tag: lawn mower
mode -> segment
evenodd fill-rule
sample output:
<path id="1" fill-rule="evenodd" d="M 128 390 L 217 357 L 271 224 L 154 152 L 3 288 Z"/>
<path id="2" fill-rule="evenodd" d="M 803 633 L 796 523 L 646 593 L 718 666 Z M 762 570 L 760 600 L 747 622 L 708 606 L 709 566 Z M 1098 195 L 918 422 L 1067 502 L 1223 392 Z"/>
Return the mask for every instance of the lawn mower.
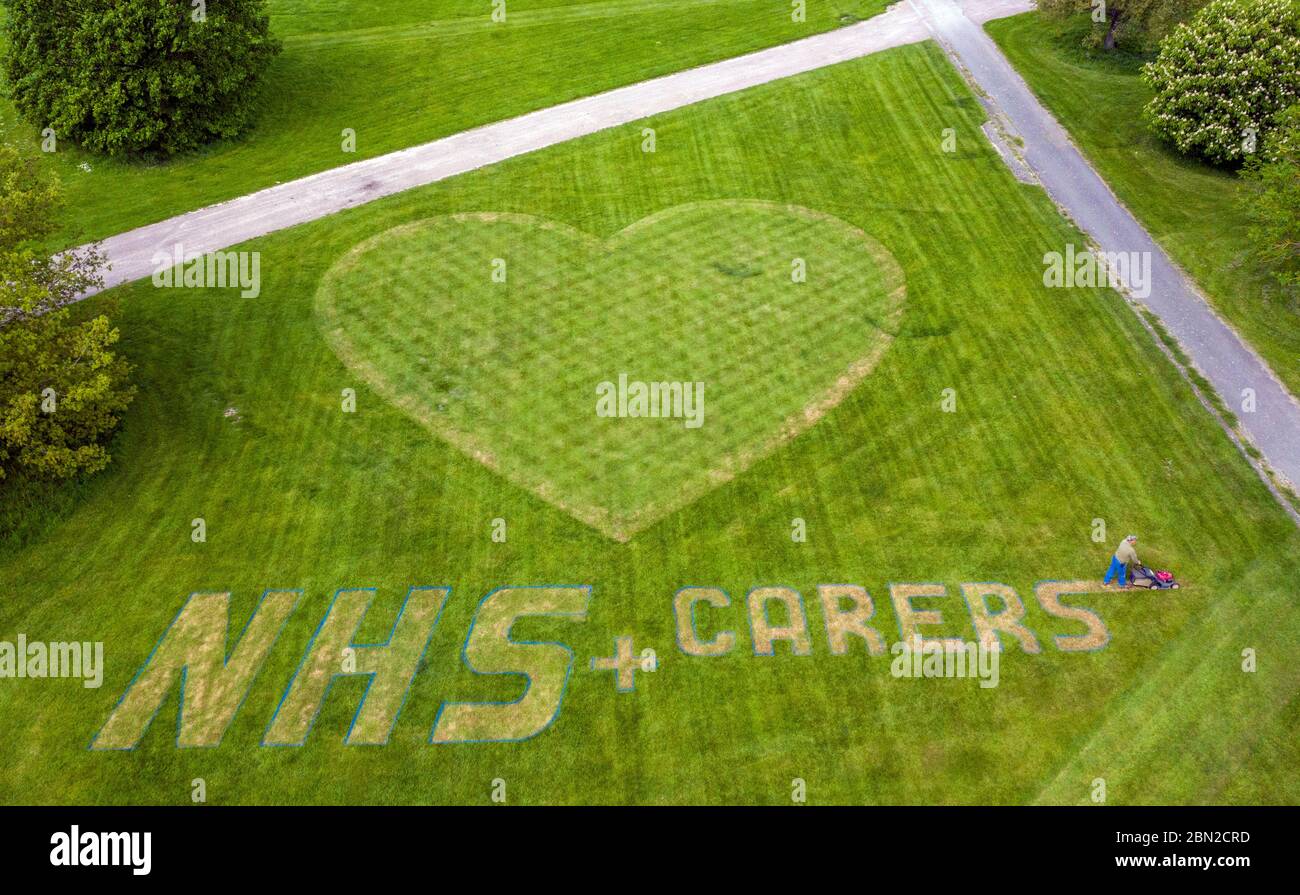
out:
<path id="1" fill-rule="evenodd" d="M 1163 570 L 1154 571 L 1144 565 L 1139 564 L 1136 568 L 1129 571 L 1129 586 L 1151 589 L 1178 589 L 1180 586 L 1171 572 Z"/>

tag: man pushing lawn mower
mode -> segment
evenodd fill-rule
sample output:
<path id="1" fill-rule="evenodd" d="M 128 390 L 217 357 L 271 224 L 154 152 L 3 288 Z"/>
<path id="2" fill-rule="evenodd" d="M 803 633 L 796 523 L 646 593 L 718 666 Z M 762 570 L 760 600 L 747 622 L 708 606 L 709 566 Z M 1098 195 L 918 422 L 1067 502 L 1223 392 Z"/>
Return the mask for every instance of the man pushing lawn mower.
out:
<path id="1" fill-rule="evenodd" d="M 1113 556 L 1103 580 L 1103 585 L 1109 584 L 1113 576 L 1121 589 L 1127 589 L 1131 581 L 1134 586 L 1150 589 L 1172 589 L 1180 587 L 1169 571 L 1153 571 L 1141 563 L 1136 553 L 1137 536 L 1130 534 L 1120 544 Z"/>
<path id="2" fill-rule="evenodd" d="M 1103 579 L 1103 585 L 1109 584 L 1112 578 L 1116 578 L 1117 583 L 1120 588 L 1128 588 L 1128 568 L 1132 566 L 1136 567 L 1140 562 L 1136 554 L 1135 545 L 1137 541 L 1137 536 L 1130 533 L 1120 544 L 1114 554 Z"/>

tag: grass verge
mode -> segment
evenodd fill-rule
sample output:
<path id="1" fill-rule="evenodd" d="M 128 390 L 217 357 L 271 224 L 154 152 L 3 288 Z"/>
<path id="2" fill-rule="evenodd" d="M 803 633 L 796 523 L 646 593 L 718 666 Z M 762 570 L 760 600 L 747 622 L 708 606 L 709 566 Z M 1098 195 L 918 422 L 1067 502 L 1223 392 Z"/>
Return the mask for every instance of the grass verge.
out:
<path id="1" fill-rule="evenodd" d="M 246 247 L 263 252 L 262 296 L 134 285 L 117 291 L 124 349 L 138 366 L 140 393 L 115 447 L 115 462 L 39 533 L 0 547 L 0 639 L 104 640 L 108 667 L 98 691 L 67 680 L 4 681 L 0 689 L 0 800 L 7 802 L 184 802 L 200 776 L 213 803 L 485 803 L 494 778 L 507 780 L 511 803 L 789 803 L 792 778 L 806 780 L 810 802 L 1087 802 L 1095 777 L 1106 777 L 1110 802 L 1297 802 L 1300 614 L 1292 586 L 1300 570 L 1300 534 L 1115 292 L 1042 288 L 1042 254 L 1082 240 L 1039 189 L 1016 182 L 981 135 L 982 109 L 933 44 L 891 51 L 657 117 L 658 152 L 641 152 L 640 124 L 611 130 L 270 236 Z M 665 208 L 737 199 L 801 205 L 846 221 L 889 249 L 908 281 L 907 307 L 893 343 L 869 377 L 807 433 L 620 544 L 431 435 L 342 364 L 322 332 L 315 298 L 330 269 L 360 241 L 408 224 L 459 213 L 511 213 L 552 220 L 604 240 Z M 89 752 L 87 745 L 190 591 L 232 591 L 232 630 L 240 630 L 265 588 L 301 588 L 303 597 L 218 749 L 176 749 L 174 691 L 135 752 Z M 355 640 L 382 642 L 410 585 L 450 585 L 452 591 L 386 747 L 344 746 L 365 680 L 336 682 L 303 747 L 261 748 L 262 735 L 336 589 L 379 588 Z M 917 602 L 944 614 L 931 636 L 973 637 L 960 582 L 1010 584 L 1024 599 L 1042 654 L 1008 649 L 995 690 L 965 680 L 900 680 L 856 641 L 844 656 L 830 652 L 816 585 L 851 582 L 870 588 L 885 639 L 896 640 L 889 582 L 943 582 L 948 595 Z M 478 600 L 495 586 L 559 582 L 592 585 L 588 620 L 525 619 L 516 637 L 567 642 L 576 656 L 560 718 L 541 736 L 511 744 L 429 744 L 441 703 L 517 699 L 518 679 L 472 674 L 460 655 Z M 1118 538 L 1140 532 L 1145 560 L 1177 571 L 1188 587 L 1171 593 L 1097 593 L 1077 599 L 1101 615 L 1111 638 L 1104 650 L 1063 654 L 1053 638 L 1079 634 L 1079 623 L 1047 614 L 1033 599 L 1035 581 L 1099 577 Z M 743 601 L 751 587 L 780 584 L 803 593 L 812 650 L 755 656 Z M 684 584 L 720 586 L 732 604 L 708 611 L 708 628 L 736 632 L 736 648 L 721 658 L 686 657 L 677 647 L 672 594 Z M 588 670 L 624 634 L 659 652 L 659 670 L 619 694 L 609 673 Z M 823 345 L 791 338 L 767 362 L 793 369 Z M 1242 673 L 1242 649 L 1257 650 L 1258 672 Z M 957 128 L 958 153 L 940 150 L 946 127 Z M 191 519 L 206 519 L 207 542 L 191 541 Z M 456 246 L 430 243 L 433 270 Z M 357 389 L 357 413 L 342 413 L 340 394 Z M 806 523 L 807 542 L 791 540 L 794 518 Z M 508 523 L 507 541 L 493 541 L 494 518 Z"/>
<path id="2" fill-rule="evenodd" d="M 987 23 L 986 29 L 1042 102 L 1067 129 L 1084 154 L 1127 207 L 1169 254 L 1197 283 L 1219 313 L 1255 347 L 1293 395 L 1300 395 L 1300 297 L 1283 295 L 1267 271 L 1250 258 L 1249 218 L 1242 206 L 1246 190 L 1235 173 L 1211 167 L 1182 156 L 1151 134 L 1141 116 L 1151 94 L 1140 78 L 1141 57 L 1086 49 L 1080 43 L 1084 27 L 1073 22 L 1058 22 L 1035 12 Z"/>
<path id="3" fill-rule="evenodd" d="M 19 120 L 7 99 L 0 99 L 0 135 L 59 171 L 76 214 L 58 240 L 60 247 L 100 238 L 330 168 L 401 149 L 562 102 L 841 27 L 840 13 L 851 12 L 867 19 L 885 8 L 885 0 L 809 2 L 806 22 L 793 22 L 787 0 L 509 0 L 505 22 L 492 21 L 493 6 L 485 0 L 271 0 L 272 28 L 286 46 L 267 73 L 255 125 L 244 137 L 160 165 L 120 161 L 85 153 L 64 142 L 51 156 L 40 152 L 40 127 Z M 343 152 L 344 128 L 356 133 L 356 152 Z"/>

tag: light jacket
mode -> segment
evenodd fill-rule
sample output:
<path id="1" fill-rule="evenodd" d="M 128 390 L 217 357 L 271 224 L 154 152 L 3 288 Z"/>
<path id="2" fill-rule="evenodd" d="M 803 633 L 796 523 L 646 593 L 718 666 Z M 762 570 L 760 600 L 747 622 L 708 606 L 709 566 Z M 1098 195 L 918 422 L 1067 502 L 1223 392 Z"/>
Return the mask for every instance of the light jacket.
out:
<path id="1" fill-rule="evenodd" d="M 1126 539 L 1121 542 L 1114 555 L 1115 559 L 1128 566 L 1134 566 L 1140 564 L 1134 545 Z"/>

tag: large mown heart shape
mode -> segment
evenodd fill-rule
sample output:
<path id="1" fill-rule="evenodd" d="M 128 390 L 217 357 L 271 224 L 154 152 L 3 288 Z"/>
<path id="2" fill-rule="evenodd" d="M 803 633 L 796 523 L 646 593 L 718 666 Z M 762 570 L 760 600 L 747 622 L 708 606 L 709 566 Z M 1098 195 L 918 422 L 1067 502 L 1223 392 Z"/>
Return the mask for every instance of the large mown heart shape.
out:
<path id="1" fill-rule="evenodd" d="M 868 376 L 896 334 L 907 298 L 902 270 L 887 250 L 865 233 L 837 218 L 794 206 L 732 199 L 683 205 L 653 214 L 604 241 L 555 221 L 514 214 L 456 214 L 398 227 L 357 245 L 326 274 L 316 298 L 319 323 L 338 356 L 376 391 L 442 438 L 492 469 L 611 537 L 622 540 L 729 479 L 811 426 Z M 638 399 L 640 382 L 654 398 L 652 407 Z"/>

